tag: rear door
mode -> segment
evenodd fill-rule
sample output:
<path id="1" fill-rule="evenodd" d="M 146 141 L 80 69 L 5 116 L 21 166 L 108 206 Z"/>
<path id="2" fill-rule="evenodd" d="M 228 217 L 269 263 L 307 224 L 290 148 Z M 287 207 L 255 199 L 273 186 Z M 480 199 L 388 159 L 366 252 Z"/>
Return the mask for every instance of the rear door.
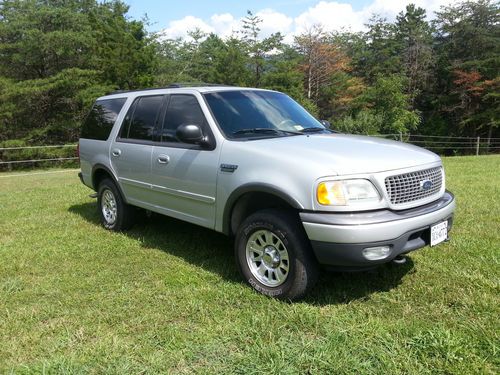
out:
<path id="1" fill-rule="evenodd" d="M 176 138 L 176 130 L 181 125 L 197 125 L 201 127 L 205 135 L 214 138 L 208 123 L 196 96 L 191 94 L 170 94 L 166 112 L 161 122 L 160 131 L 157 142 L 152 151 L 151 178 L 154 203 L 167 215 L 210 228 L 214 228 L 215 218 L 215 207 L 216 187 L 220 147 L 214 146 L 209 149 L 198 145 L 182 143 Z"/>
<path id="2" fill-rule="evenodd" d="M 136 205 L 143 206 L 150 200 L 151 186 L 150 182 L 151 172 L 151 158 L 153 146 L 153 136 L 158 123 L 161 110 L 165 100 L 165 95 L 152 95 L 150 96 L 143 96 L 136 98 L 128 111 L 116 140 L 112 144 L 110 150 L 110 158 L 120 184 L 128 202 Z"/>

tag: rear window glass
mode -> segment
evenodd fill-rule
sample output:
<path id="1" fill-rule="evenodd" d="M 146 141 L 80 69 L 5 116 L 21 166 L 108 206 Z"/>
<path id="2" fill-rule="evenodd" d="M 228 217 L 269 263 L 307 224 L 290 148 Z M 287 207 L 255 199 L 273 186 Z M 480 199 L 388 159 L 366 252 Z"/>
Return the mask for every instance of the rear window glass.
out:
<path id="1" fill-rule="evenodd" d="M 118 115 L 126 101 L 126 98 L 119 98 L 117 99 L 109 99 L 96 101 L 86 119 L 82 127 L 81 138 L 100 140 L 107 140 Z"/>
<path id="2" fill-rule="evenodd" d="M 124 139 L 147 140 L 151 141 L 156 124 L 157 119 L 165 96 L 145 96 L 143 97 L 139 97 L 134 103 L 126 117 L 127 117 L 126 122 L 121 131 L 120 138 Z"/>

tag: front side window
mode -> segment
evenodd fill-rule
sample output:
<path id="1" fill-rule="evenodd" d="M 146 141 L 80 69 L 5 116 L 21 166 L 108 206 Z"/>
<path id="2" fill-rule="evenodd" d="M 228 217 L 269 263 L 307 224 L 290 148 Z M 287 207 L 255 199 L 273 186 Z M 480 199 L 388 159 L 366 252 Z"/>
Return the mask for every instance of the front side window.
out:
<path id="1" fill-rule="evenodd" d="M 100 140 L 107 140 L 115 122 L 122 108 L 126 101 L 126 98 L 119 98 L 115 99 L 108 99 L 96 101 L 84 122 L 81 134 L 81 138 Z"/>
<path id="2" fill-rule="evenodd" d="M 125 123 L 120 134 L 120 138 L 128 139 L 152 141 L 155 127 L 164 98 L 161 94 L 157 96 L 147 96 L 138 98 L 129 111 L 129 113 L 126 117 Z"/>
<path id="3" fill-rule="evenodd" d="M 308 130 L 326 131 L 323 125 L 292 99 L 285 94 L 269 91 L 247 90 L 228 91 L 209 93 L 204 94 L 208 104 L 221 129 L 228 138 L 237 138 L 253 136 L 273 136 L 299 134 L 307 133 Z"/>
<path id="4" fill-rule="evenodd" d="M 161 142 L 179 142 L 176 136 L 176 131 L 179 126 L 184 125 L 198 125 L 203 129 L 206 125 L 206 120 L 198 101 L 195 96 L 183 94 L 173 94 L 170 98 L 167 110 L 165 116 L 161 133 Z"/>

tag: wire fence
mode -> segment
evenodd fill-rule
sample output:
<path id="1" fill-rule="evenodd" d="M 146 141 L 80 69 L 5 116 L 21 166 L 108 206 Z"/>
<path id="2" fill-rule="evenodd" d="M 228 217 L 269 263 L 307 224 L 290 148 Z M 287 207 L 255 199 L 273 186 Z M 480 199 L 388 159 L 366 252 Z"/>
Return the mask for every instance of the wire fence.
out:
<path id="1" fill-rule="evenodd" d="M 74 168 L 78 166 L 77 144 L 65 144 L 61 145 L 12 146 L 6 147 L 0 147 L 0 171 L 26 169 L 34 169 L 52 167 L 65 167 Z M 496 153 L 500 153 L 500 138 L 426 135 L 418 135 L 398 133 L 396 134 L 377 134 L 371 136 L 382 138 L 395 140 L 419 146 L 430 150 L 444 156 L 465 155 L 480 155 Z"/>
<path id="2" fill-rule="evenodd" d="M 373 135 L 379 137 L 397 140 L 403 142 L 413 144 L 430 150 L 445 156 L 468 155 L 482 155 L 500 152 L 500 138 L 488 137 L 474 137 L 452 136 L 422 135 L 418 135 L 398 133 L 399 134 L 387 134 Z"/>
<path id="3" fill-rule="evenodd" d="M 0 171 L 5 171 L 29 169 L 36 169 L 54 167 L 76 168 L 78 165 L 77 144 L 64 144 L 62 145 L 47 145 L 25 146 L 14 146 L 0 147 Z"/>

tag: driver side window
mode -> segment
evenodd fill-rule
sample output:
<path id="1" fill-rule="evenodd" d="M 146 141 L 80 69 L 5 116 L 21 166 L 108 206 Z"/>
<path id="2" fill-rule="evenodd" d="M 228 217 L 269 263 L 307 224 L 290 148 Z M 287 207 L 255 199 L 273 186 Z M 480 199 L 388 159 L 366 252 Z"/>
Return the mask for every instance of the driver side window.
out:
<path id="1" fill-rule="evenodd" d="M 176 136 L 176 130 L 181 125 L 197 125 L 206 130 L 206 120 L 201 108 L 196 97 L 192 95 L 184 94 L 173 94 L 170 98 L 168 106 L 163 123 L 161 134 L 161 142 L 180 142 Z"/>

